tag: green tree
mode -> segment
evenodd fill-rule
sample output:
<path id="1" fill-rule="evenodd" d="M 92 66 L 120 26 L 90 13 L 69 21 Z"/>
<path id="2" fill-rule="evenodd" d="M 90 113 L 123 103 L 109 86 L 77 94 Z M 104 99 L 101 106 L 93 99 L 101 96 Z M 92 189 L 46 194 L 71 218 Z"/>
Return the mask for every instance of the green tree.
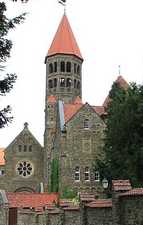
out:
<path id="1" fill-rule="evenodd" d="M 13 87 L 14 82 L 15 84 L 16 78 L 16 74 L 4 74 L 5 67 L 5 63 L 10 56 L 10 52 L 12 47 L 12 41 L 8 39 L 7 38 L 8 32 L 12 29 L 14 29 L 16 25 L 22 23 L 25 17 L 25 14 L 23 14 L 14 18 L 11 19 L 7 18 L 6 13 L 6 9 L 7 11 L 6 5 L 4 2 L 0 2 L 0 94 L 1 96 L 5 96 Z M 4 127 L 7 124 L 12 121 L 11 111 L 11 107 L 9 105 L 4 108 L 5 109 L 0 109 L 0 128 Z"/>
<path id="2" fill-rule="evenodd" d="M 111 100 L 107 108 L 108 115 L 107 118 L 107 126 L 105 132 L 105 143 L 104 150 L 105 156 L 104 161 L 98 161 L 97 166 L 101 172 L 102 175 L 112 179 L 130 179 L 134 184 L 137 183 L 139 184 L 143 179 L 143 118 L 143 85 L 137 85 L 134 83 L 130 85 L 128 89 L 124 89 L 120 87 L 118 83 L 114 83 L 110 92 L 109 96 Z"/>
<path id="3" fill-rule="evenodd" d="M 59 160 L 56 158 L 55 157 L 52 161 L 51 166 L 51 182 L 50 191 L 53 192 L 58 192 L 59 190 Z"/>

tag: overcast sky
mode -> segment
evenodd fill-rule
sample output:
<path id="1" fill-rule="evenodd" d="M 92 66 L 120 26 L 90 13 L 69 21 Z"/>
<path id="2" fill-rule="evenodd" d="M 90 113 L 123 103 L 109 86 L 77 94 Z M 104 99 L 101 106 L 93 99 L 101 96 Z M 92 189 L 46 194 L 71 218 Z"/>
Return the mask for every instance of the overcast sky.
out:
<path id="1" fill-rule="evenodd" d="M 118 65 L 121 65 L 121 75 L 129 82 L 134 81 L 141 84 L 143 80 L 143 0 L 90 0 L 86 1 L 80 0 L 67 0 L 67 14 L 68 18 L 84 59 L 83 66 L 83 102 L 87 102 L 92 105 L 101 105 L 108 93 L 113 82 L 118 77 Z M 10 60 L 7 63 L 7 72 L 16 72 L 18 76 L 17 81 L 11 93 L 4 97 L 0 97 L 0 106 L 11 105 L 13 109 L 12 113 L 14 117 L 13 123 L 4 129 L 0 129 L 0 147 L 7 147 L 10 143 L 22 130 L 24 122 L 29 122 L 29 129 L 43 146 L 44 123 L 45 87 L 45 67 L 44 60 L 63 14 L 63 7 L 59 4 L 57 0 L 29 0 L 28 4 L 13 3 L 9 0 L 6 0 L 8 8 L 8 13 L 9 17 L 15 16 L 23 12 L 29 12 L 24 24 L 18 26 L 18 28 L 11 32 L 9 36 L 12 40 L 14 44 Z"/>

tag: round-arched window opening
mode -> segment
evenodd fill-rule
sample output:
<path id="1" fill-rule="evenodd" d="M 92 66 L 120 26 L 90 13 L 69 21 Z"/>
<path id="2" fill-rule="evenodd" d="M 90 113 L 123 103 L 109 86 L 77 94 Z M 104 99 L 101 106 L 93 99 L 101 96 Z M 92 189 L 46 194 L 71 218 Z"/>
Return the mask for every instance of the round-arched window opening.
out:
<path id="1" fill-rule="evenodd" d="M 80 66 L 78 64 L 77 69 L 77 74 L 81 75 L 80 74 Z"/>
<path id="2" fill-rule="evenodd" d="M 77 89 L 80 89 L 80 81 L 78 81 L 77 84 Z"/>
<path id="3" fill-rule="evenodd" d="M 63 60 L 61 63 L 61 72 L 65 72 L 65 62 Z"/>
<path id="4" fill-rule="evenodd" d="M 31 162 L 24 160 L 26 161 L 22 161 L 18 162 L 17 167 L 16 165 L 16 170 L 19 176 L 24 177 L 22 178 L 26 178 L 32 175 L 33 171 L 33 167 L 31 163 Z"/>
<path id="5" fill-rule="evenodd" d="M 71 62 L 67 62 L 66 67 L 66 72 L 71 72 Z"/>
<path id="6" fill-rule="evenodd" d="M 69 87 L 71 87 L 72 83 L 72 80 L 69 78 L 67 78 L 66 82 L 66 86 Z"/>
<path id="7" fill-rule="evenodd" d="M 53 73 L 53 64 L 51 62 L 49 65 L 49 74 L 52 73 Z"/>

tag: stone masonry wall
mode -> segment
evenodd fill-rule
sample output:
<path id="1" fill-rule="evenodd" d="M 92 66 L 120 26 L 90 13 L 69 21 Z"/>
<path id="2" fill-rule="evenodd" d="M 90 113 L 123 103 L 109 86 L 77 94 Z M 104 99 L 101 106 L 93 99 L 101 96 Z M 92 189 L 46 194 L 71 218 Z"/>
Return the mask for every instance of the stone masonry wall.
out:
<path id="1" fill-rule="evenodd" d="M 110 208 L 86 208 L 86 220 L 85 225 L 113 225 L 112 216 L 112 209 Z"/>
<path id="2" fill-rule="evenodd" d="M 125 196 L 120 199 L 120 213 L 121 217 L 120 222 L 121 225 L 143 225 L 143 197 L 141 196 L 131 196 L 125 197 Z"/>
<path id="3" fill-rule="evenodd" d="M 87 103 L 72 119 L 72 120 L 67 123 L 67 134 L 61 135 L 60 144 L 60 172 L 60 187 L 62 188 L 61 192 L 65 187 L 70 187 L 74 189 L 77 189 L 81 191 L 91 191 L 91 189 L 95 190 L 100 189 L 100 182 L 95 180 L 95 176 L 94 165 L 96 161 L 96 157 L 102 152 L 103 142 L 103 131 L 105 124 L 101 119 Z M 75 181 L 74 176 L 77 165 L 80 169 L 80 181 Z M 90 171 L 90 177 L 89 181 L 85 180 L 85 168 L 88 167 Z M 90 129 L 84 129 L 84 119 L 88 119 L 90 124 Z"/>

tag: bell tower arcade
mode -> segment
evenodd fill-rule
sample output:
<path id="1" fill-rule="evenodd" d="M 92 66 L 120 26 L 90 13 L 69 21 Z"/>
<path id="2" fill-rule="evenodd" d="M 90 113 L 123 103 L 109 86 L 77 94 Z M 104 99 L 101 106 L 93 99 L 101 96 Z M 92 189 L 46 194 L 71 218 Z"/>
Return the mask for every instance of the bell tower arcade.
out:
<path id="1" fill-rule="evenodd" d="M 47 55 L 45 59 L 46 69 L 46 99 L 51 95 L 55 96 L 57 100 L 59 99 L 65 102 L 66 103 L 71 103 L 78 95 L 81 99 L 82 97 L 82 65 L 83 59 L 81 55 L 80 51 L 73 33 L 69 23 L 66 15 L 64 14 L 60 23 L 57 31 L 50 48 Z"/>

